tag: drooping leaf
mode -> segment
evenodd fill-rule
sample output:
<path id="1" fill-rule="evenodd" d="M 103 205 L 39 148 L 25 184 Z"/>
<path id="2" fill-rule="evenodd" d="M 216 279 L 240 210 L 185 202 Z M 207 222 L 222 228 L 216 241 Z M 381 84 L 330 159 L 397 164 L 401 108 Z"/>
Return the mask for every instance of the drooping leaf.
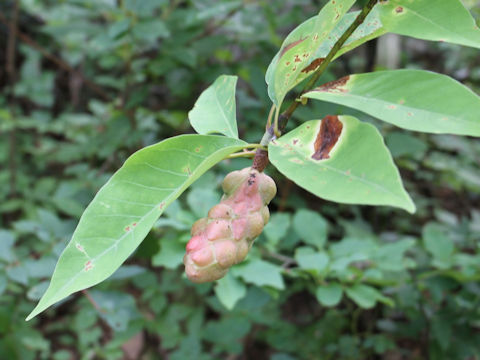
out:
<path id="1" fill-rule="evenodd" d="M 304 97 L 337 103 L 360 110 L 387 122 L 406 129 L 434 133 L 446 133 L 462 135 L 480 136 L 480 97 L 463 85 L 448 76 L 420 70 L 394 70 L 352 75 L 323 85 L 305 94 Z"/>
<path id="2" fill-rule="evenodd" d="M 378 130 L 370 124 L 364 123 L 353 117 L 347 116 L 329 116 L 322 120 L 311 120 L 276 140 L 271 142 L 269 146 L 269 157 L 272 163 L 282 173 L 303 188 L 324 199 L 344 203 L 397 206 L 410 212 L 414 212 L 415 206 L 403 187 L 399 173 L 386 146 Z"/>
<path id="3" fill-rule="evenodd" d="M 188 117 L 193 128 L 200 134 L 205 134 L 220 133 L 233 138 L 238 138 L 238 132 L 236 120 L 236 113 L 235 90 L 237 80 L 237 76 L 222 75 L 217 78 L 213 84 L 209 87 L 200 95 L 193 108 L 189 113 Z"/>
<path id="4" fill-rule="evenodd" d="M 476 26 L 475 21 L 469 12 L 465 7 L 460 0 L 445 0 L 432 2 L 431 0 L 390 0 L 378 4 L 378 9 L 381 21 L 386 31 L 421 39 L 437 41 L 443 41 L 478 48 L 480 48 L 480 29 Z"/>
<path id="5" fill-rule="evenodd" d="M 280 50 L 273 59 L 267 70 L 266 79 L 269 95 L 274 104 L 280 106 L 287 92 L 291 89 L 306 77 L 305 75 L 300 76 L 306 67 L 312 63 L 315 59 L 315 53 L 322 42 L 326 40 L 330 33 L 341 20 L 343 16 L 355 2 L 354 0 L 331 0 L 322 8 L 318 15 L 304 22 L 291 32 L 284 41 Z M 316 64 L 321 63 L 321 59 L 318 59 Z M 313 72 L 313 68 L 305 72 Z"/>
<path id="6" fill-rule="evenodd" d="M 169 204 L 175 200 L 183 191 L 206 171 L 226 156 L 245 147 L 246 143 L 240 140 L 218 136 L 196 135 L 183 135 L 169 139 L 145 148 L 132 155 L 125 163 L 100 190 L 83 214 L 71 240 L 60 257 L 48 289 L 37 306 L 27 318 L 29 320 L 56 302 L 75 292 L 97 284 L 112 274 L 138 246 L 148 233 L 155 222 Z"/>

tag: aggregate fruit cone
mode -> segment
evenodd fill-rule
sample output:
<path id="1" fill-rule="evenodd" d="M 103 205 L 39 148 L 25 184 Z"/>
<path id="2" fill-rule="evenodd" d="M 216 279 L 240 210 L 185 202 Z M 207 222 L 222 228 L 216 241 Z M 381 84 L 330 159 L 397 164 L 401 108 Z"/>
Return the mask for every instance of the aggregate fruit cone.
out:
<path id="1" fill-rule="evenodd" d="M 192 281 L 198 283 L 213 281 L 223 277 L 231 266 L 244 260 L 255 238 L 259 236 L 269 219 L 269 211 L 267 206 L 276 193 L 276 185 L 270 177 L 249 167 L 238 171 L 233 171 L 226 176 L 222 185 L 224 193 L 221 202 L 210 209 L 207 218 L 202 218 L 194 223 L 191 230 L 192 237 L 187 244 L 184 260 L 186 275 Z"/>

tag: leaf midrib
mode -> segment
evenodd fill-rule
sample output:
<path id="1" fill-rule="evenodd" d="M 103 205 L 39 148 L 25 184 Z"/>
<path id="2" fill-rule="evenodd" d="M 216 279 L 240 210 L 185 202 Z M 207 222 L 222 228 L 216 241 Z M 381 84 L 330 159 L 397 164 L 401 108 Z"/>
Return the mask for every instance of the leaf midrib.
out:
<path id="1" fill-rule="evenodd" d="M 447 116 L 457 121 L 470 125 L 475 124 L 475 122 L 467 119 L 458 117 L 453 114 L 447 113 L 440 113 L 435 111 L 431 111 L 423 108 L 417 107 L 412 107 L 381 99 L 377 97 L 373 97 L 363 96 L 349 92 L 346 94 L 342 94 L 342 95 L 326 91 L 326 92 L 323 91 L 318 93 L 323 93 L 329 96 L 335 97 L 337 99 L 345 98 L 349 97 L 354 98 L 361 100 L 372 100 L 384 104 L 390 105 L 394 105 L 405 110 L 420 111 L 426 112 L 440 117 L 443 116 Z M 372 115 L 381 120 L 390 123 L 394 123 L 391 121 L 383 120 L 382 118 L 376 115 Z M 339 104 L 345 105 L 349 107 L 354 107 L 354 105 L 348 105 L 342 102 Z M 371 113 L 371 110 L 364 110 L 360 109 L 361 111 Z M 319 100 L 331 101 L 333 100 L 324 98 Z M 395 111 L 395 109 L 388 109 L 391 111 Z M 315 90 L 310 93 L 315 93 Z M 309 94 L 307 92 L 304 96 Z"/>
<path id="2" fill-rule="evenodd" d="M 214 88 L 214 97 L 217 105 L 220 109 L 221 110 L 221 114 L 223 117 L 227 125 L 227 127 L 232 136 L 236 137 L 239 135 L 236 135 L 232 128 L 226 115 L 223 107 L 220 103 L 220 101 L 218 97 L 218 93 L 217 88 Z"/>

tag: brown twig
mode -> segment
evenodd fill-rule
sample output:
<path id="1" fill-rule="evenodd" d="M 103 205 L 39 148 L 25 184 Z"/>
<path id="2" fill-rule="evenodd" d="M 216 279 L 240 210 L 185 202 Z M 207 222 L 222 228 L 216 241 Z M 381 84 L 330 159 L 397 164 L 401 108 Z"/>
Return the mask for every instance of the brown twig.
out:
<path id="1" fill-rule="evenodd" d="M 100 307 L 89 293 L 87 290 L 82 290 L 81 292 L 98 312 L 103 313 L 105 313 L 105 310 Z"/>
<path id="2" fill-rule="evenodd" d="M 337 53 L 352 34 L 363 22 L 378 1 L 379 0 L 369 0 L 353 22 L 336 42 L 321 64 L 309 80 L 301 92 L 300 95 L 312 89 L 318 80 L 332 61 Z M 278 119 L 278 133 L 280 134 L 285 128 L 290 118 L 301 103 L 296 98 L 285 111 L 281 113 Z M 259 152 L 254 159 L 254 164 L 259 163 L 264 167 L 262 168 L 256 168 L 260 171 L 264 171 L 263 170 L 268 163 L 268 154 L 266 155 L 263 153 Z M 268 140 L 267 144 L 263 143 L 261 144 L 266 147 L 271 140 L 275 139 L 275 133 L 274 124 L 272 124 L 266 131 L 262 140 Z M 262 160 L 257 159 L 257 156 L 262 158 Z M 265 157 L 267 157 L 267 161 L 265 164 Z"/>
<path id="3" fill-rule="evenodd" d="M 60 68 L 70 73 L 74 73 L 80 77 L 88 88 L 89 88 L 95 93 L 107 101 L 110 101 L 111 99 L 110 95 L 101 87 L 90 80 L 63 60 L 54 55 L 49 52 L 39 44 L 27 35 L 19 31 L 15 28 L 12 25 L 2 13 L 0 13 L 0 22 L 7 26 L 9 29 L 9 34 L 14 34 L 14 36 L 19 38 L 20 40 L 36 50 L 43 56 L 47 59 L 51 61 L 55 64 Z"/>
<path id="4" fill-rule="evenodd" d="M 191 39 L 188 43 L 191 44 L 201 39 L 209 36 L 213 34 L 216 30 L 220 28 L 228 22 L 233 15 L 235 15 L 238 10 L 242 9 L 244 5 L 242 4 L 238 6 L 237 6 L 229 11 L 225 16 L 214 24 L 210 26 L 205 27 L 203 31 L 199 34 Z"/>

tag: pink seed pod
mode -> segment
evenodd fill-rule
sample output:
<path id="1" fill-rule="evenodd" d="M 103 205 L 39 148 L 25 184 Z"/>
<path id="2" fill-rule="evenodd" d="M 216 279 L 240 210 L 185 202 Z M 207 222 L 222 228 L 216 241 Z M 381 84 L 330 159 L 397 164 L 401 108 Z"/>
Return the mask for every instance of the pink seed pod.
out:
<path id="1" fill-rule="evenodd" d="M 220 203 L 210 209 L 207 218 L 203 218 L 194 223 L 191 231 L 192 237 L 187 244 L 184 259 L 186 275 L 191 281 L 199 283 L 217 280 L 224 276 L 230 267 L 244 260 L 255 238 L 259 236 L 269 219 L 269 211 L 267 206 L 276 193 L 276 185 L 270 177 L 251 168 L 246 168 L 228 173 L 223 182 L 222 187 L 225 193 Z"/>

